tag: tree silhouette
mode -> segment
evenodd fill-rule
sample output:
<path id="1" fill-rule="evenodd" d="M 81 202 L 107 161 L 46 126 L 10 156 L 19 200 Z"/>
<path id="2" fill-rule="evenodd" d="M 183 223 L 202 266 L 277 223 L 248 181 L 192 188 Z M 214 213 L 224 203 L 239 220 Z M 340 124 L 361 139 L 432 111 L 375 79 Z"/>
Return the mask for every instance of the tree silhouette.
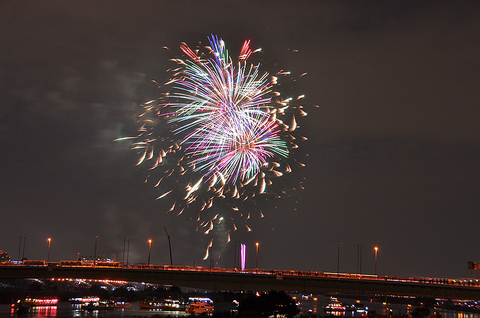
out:
<path id="1" fill-rule="evenodd" d="M 267 294 L 263 294 L 258 296 L 252 294 L 240 302 L 238 309 L 240 317 L 268 317 L 274 315 L 284 315 L 290 318 L 299 313 L 299 311 L 293 299 L 283 291 L 272 291 Z"/>
<path id="2" fill-rule="evenodd" d="M 430 314 L 430 310 L 427 308 L 423 306 L 417 308 L 415 308 L 411 315 L 414 318 L 422 318 L 426 317 Z"/>
<path id="3" fill-rule="evenodd" d="M 268 305 L 270 315 L 284 315 L 290 318 L 294 316 L 299 313 L 299 309 L 297 308 L 296 304 L 292 298 L 284 292 L 272 291 L 265 296 L 266 301 Z"/>

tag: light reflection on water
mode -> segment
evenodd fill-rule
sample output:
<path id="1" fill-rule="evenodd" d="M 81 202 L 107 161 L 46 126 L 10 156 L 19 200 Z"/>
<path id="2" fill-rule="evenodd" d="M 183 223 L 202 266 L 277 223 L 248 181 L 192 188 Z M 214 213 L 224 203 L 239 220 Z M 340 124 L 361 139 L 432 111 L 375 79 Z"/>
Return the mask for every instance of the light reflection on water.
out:
<path id="1" fill-rule="evenodd" d="M 190 316 L 183 311 L 170 311 L 152 310 L 138 309 L 137 302 L 133 302 L 130 309 L 100 310 L 86 311 L 82 311 L 80 305 L 72 304 L 68 302 L 59 302 L 57 306 L 33 307 L 25 314 L 18 316 L 10 304 L 0 304 L 0 317 L 18 317 L 27 318 L 44 317 L 67 318 L 115 318 L 150 317 L 154 315 L 170 316 L 175 317 Z"/>
<path id="2" fill-rule="evenodd" d="M 447 311 L 436 310 L 435 312 L 439 312 L 437 313 L 441 314 L 442 318 L 480 318 L 480 313 L 463 312 Z"/>
<path id="3" fill-rule="evenodd" d="M 150 310 L 138 309 L 137 302 L 133 302 L 131 308 L 123 310 L 89 311 L 82 311 L 80 305 L 74 305 L 67 302 L 59 302 L 57 306 L 33 307 L 24 315 L 18 316 L 11 307 L 10 304 L 0 304 L 0 317 L 11 317 L 34 318 L 44 317 L 67 318 L 117 318 L 150 317 L 154 315 L 168 316 L 185 318 L 187 316 L 191 316 L 183 311 L 172 311 Z M 399 315 L 406 314 L 408 310 L 407 305 L 380 303 L 375 303 L 363 302 L 371 310 L 375 310 L 377 314 L 391 315 Z M 329 303 L 327 298 L 318 298 L 317 300 L 309 299 L 304 299 L 300 300 L 302 313 L 307 313 L 309 312 L 318 316 L 327 316 L 322 307 Z M 480 318 L 480 313 L 461 312 L 441 310 L 432 310 L 430 316 L 435 312 L 440 314 L 442 318 Z M 350 317 L 362 317 L 362 313 L 346 312 L 340 312 L 333 315 L 347 318 Z M 351 300 L 345 300 L 346 303 L 355 303 Z M 411 307 L 412 311 L 415 308 Z"/>
<path id="4" fill-rule="evenodd" d="M 364 317 L 367 313 L 356 312 L 352 311 L 331 313 L 328 314 L 324 312 L 323 307 L 327 305 L 330 301 L 328 297 L 321 297 L 309 297 L 305 299 L 298 299 L 296 300 L 302 304 L 300 305 L 301 313 L 305 314 L 310 313 L 313 315 L 322 316 L 332 315 L 338 317 L 351 318 L 356 317 L 354 318 Z M 374 310 L 377 314 L 386 315 L 405 315 L 414 310 L 417 306 L 409 306 L 406 304 L 399 304 L 375 302 L 363 301 L 357 301 L 350 299 L 340 299 L 341 302 L 348 304 L 355 304 L 358 308 L 358 305 L 362 304 L 370 310 Z M 432 309 L 430 312 L 430 317 L 435 313 L 440 314 L 442 318 L 480 318 L 480 313 L 465 312 L 461 312 L 446 310 L 442 310 Z"/>

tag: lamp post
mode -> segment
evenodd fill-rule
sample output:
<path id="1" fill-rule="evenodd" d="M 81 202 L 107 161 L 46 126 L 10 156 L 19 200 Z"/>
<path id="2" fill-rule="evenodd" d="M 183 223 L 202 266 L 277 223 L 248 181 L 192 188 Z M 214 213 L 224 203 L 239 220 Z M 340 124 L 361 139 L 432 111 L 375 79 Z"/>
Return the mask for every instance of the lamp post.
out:
<path id="1" fill-rule="evenodd" d="M 125 238 L 123 238 L 123 247 L 122 262 L 122 266 L 125 266 L 125 241 L 126 243 Z"/>
<path id="2" fill-rule="evenodd" d="M 25 258 L 24 254 L 25 256 L 25 251 L 26 237 L 24 237 L 23 247 L 22 258 L 22 263 Z"/>
<path id="3" fill-rule="evenodd" d="M 359 245 L 357 245 L 357 267 L 356 274 L 359 274 Z"/>
<path id="4" fill-rule="evenodd" d="M 19 235 L 19 245 L 18 256 L 17 263 L 21 262 L 20 261 L 21 244 L 22 239 L 21 235 L 20 237 Z"/>
<path id="5" fill-rule="evenodd" d="M 165 226 L 164 227 L 165 231 L 167 236 L 169 245 L 170 259 L 170 265 L 173 265 L 172 255 L 171 244 L 170 237 Z"/>
<path id="6" fill-rule="evenodd" d="M 92 258 L 94 258 L 93 261 L 94 261 L 93 265 L 94 269 L 96 265 L 96 260 L 97 244 L 98 234 L 96 234 L 95 241 L 94 257 Z"/>
<path id="7" fill-rule="evenodd" d="M 360 245 L 360 257 L 359 274 L 362 274 L 362 254 L 363 250 L 362 249 L 362 245 Z"/>
<path id="8" fill-rule="evenodd" d="M 377 259 L 378 247 L 374 247 L 375 255 L 375 275 L 377 275 Z"/>
<path id="9" fill-rule="evenodd" d="M 148 260 L 147 265 L 150 265 L 150 261 L 151 251 L 152 240 L 150 238 L 148 241 L 149 245 L 149 249 Z"/>
<path id="10" fill-rule="evenodd" d="M 258 256 L 259 244 L 260 243 L 256 242 L 256 270 L 258 273 Z"/>
<path id="11" fill-rule="evenodd" d="M 126 264 L 128 267 L 129 261 L 129 239 L 127 239 L 127 255 Z"/>
<path id="12" fill-rule="evenodd" d="M 47 239 L 48 243 L 48 249 L 47 262 L 49 262 L 50 253 L 51 239 L 52 238 L 49 238 Z"/>
<path id="13" fill-rule="evenodd" d="M 339 272 L 341 271 L 339 271 L 340 255 L 340 241 L 338 241 L 337 246 L 337 277 L 339 277 Z"/>

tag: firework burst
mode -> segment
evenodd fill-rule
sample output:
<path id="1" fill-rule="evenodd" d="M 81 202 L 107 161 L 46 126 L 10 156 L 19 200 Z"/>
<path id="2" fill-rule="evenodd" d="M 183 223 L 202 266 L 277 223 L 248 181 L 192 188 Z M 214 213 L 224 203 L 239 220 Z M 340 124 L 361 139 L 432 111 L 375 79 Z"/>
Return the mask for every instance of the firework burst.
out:
<path id="1" fill-rule="evenodd" d="M 223 227 L 229 239 L 231 230 L 237 230 L 236 217 L 250 218 L 250 212 L 244 213 L 241 207 L 250 202 L 254 205 L 253 197 L 263 194 L 279 198 L 286 195 L 286 191 L 275 186 L 274 179 L 291 172 L 291 163 L 302 165 L 290 157 L 293 149 L 297 147 L 293 133 L 298 126 L 295 117 L 307 115 L 300 105 L 291 106 L 291 98 L 283 98 L 274 89 L 277 85 L 277 78 L 266 73 L 260 73 L 260 66 L 246 63 L 253 52 L 250 48 L 250 41 L 245 41 L 237 61 L 232 60 L 222 39 L 212 35 L 209 39 L 210 46 L 195 51 L 185 44 L 179 45 L 187 59 L 173 59 L 178 66 L 170 71 L 174 76 L 164 85 L 171 88 L 160 98 L 142 105 L 144 112 L 138 117 L 141 124 L 138 136 L 119 139 L 133 139 L 133 147 L 139 154 L 137 165 L 148 165 L 151 172 L 148 177 L 161 190 L 158 199 L 165 200 L 168 212 L 181 214 L 187 209 L 196 212 L 199 228 L 205 235 L 227 219 L 222 216 L 225 211 L 230 211 L 229 226 Z M 223 201 L 220 210 L 214 208 L 213 202 Z M 250 232 L 250 227 L 245 223 L 245 228 Z M 257 209 L 258 215 L 264 215 Z"/>

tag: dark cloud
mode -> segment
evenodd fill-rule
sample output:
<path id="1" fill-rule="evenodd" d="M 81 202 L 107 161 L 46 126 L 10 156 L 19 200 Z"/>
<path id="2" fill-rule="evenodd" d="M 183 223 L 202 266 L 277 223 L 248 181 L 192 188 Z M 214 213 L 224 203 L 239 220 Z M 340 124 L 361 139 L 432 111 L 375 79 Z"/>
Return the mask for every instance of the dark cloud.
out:
<path id="1" fill-rule="evenodd" d="M 477 260 L 475 237 L 479 206 L 479 106 L 479 5 L 473 2 L 419 1 L 386 2 L 382 1 L 302 1 L 271 2 L 179 1 L 48 1 L 19 1 L 0 5 L 0 86 L 1 205 L 3 222 L 0 248 L 17 258 L 19 236 L 27 237 L 26 257 L 45 259 L 47 237 L 53 237 L 51 259 L 58 260 L 93 254 L 95 234 L 99 234 L 99 252 L 122 254 L 124 238 L 130 239 L 131 262 L 146 262 L 147 240 L 154 237 L 154 262 L 169 263 L 164 225 L 171 234 L 175 264 L 200 265 L 210 238 L 198 233 L 193 217 L 165 214 L 157 191 L 144 182 L 145 174 L 134 166 L 137 159 L 126 143 L 114 142 L 115 138 L 135 135 L 138 105 L 158 97 L 163 88 L 158 86 L 168 80 L 169 59 L 181 56 L 178 45 L 182 41 L 194 46 L 212 33 L 223 37 L 234 56 L 245 39 L 251 38 L 254 46 L 264 49 L 255 56 L 267 71 L 290 70 L 297 81 L 283 85 L 291 94 L 305 94 L 304 106 L 309 115 L 299 122 L 301 132 L 310 139 L 304 147 L 306 167 L 294 172 L 299 179 L 305 177 L 304 190 L 295 192 L 290 199 L 264 207 L 265 218 L 252 217 L 253 232 L 239 231 L 231 240 L 248 243 L 252 254 L 256 240 L 261 244 L 260 267 L 336 271 L 337 242 L 341 240 L 341 271 L 356 271 L 357 246 L 363 246 L 364 272 L 373 272 L 373 246 L 379 245 L 379 274 L 400 275 L 464 276 L 467 262 Z M 234 242 L 227 244 L 221 235 L 215 238 L 216 255 L 221 254 L 219 266 L 233 266 Z"/>

